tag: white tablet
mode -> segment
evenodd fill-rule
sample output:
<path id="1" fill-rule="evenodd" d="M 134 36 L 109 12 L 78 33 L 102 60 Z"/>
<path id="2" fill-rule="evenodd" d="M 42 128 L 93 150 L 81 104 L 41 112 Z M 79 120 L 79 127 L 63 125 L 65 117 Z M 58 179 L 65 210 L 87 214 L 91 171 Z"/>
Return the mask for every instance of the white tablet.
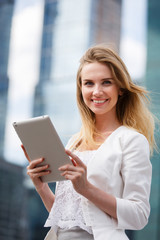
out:
<path id="1" fill-rule="evenodd" d="M 49 164 L 49 170 L 51 170 L 51 173 L 47 175 L 42 177 L 42 181 L 45 182 L 53 182 L 62 180 L 66 180 L 60 174 L 59 167 L 70 162 L 70 158 L 69 157 L 65 152 L 64 147 L 51 121 L 49 117 L 50 116 L 42 116 L 40 117 L 32 118 L 25 121 L 19 122 L 14 122 L 13 125 L 21 141 L 24 146 L 29 157 L 32 160 L 44 157 L 45 159 L 42 165 Z"/>

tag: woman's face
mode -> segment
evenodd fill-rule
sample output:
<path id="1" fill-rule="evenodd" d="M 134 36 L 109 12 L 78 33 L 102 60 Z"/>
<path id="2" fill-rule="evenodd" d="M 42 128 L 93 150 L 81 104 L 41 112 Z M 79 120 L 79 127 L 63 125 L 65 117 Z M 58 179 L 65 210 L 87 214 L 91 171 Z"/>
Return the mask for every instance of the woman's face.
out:
<path id="1" fill-rule="evenodd" d="M 81 79 L 82 83 L 81 84 L 82 88 L 81 88 L 83 99 L 85 103 L 88 107 L 96 116 L 101 115 L 107 116 L 110 114 L 116 116 L 116 105 L 118 100 L 118 96 L 121 94 L 119 88 L 113 78 L 110 70 L 108 66 L 104 64 L 98 62 L 95 62 L 91 63 L 85 64 L 82 70 L 81 75 Z"/>

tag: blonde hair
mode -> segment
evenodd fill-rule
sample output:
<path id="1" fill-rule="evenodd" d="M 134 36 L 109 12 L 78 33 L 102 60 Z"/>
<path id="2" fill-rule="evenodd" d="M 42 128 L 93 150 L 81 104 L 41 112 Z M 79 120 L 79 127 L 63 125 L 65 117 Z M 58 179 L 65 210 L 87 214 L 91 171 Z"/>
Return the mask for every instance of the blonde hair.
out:
<path id="1" fill-rule="evenodd" d="M 82 121 L 82 127 L 80 131 L 75 138 L 78 139 L 74 142 L 74 146 L 78 148 L 83 145 L 88 149 L 92 149 L 96 148 L 99 143 L 95 142 L 95 137 L 98 133 L 95 127 L 95 114 L 88 108 L 84 102 L 81 90 L 81 72 L 84 65 L 90 63 L 97 62 L 105 64 L 110 68 L 113 78 L 117 84 L 120 88 L 123 94 L 119 98 L 117 103 L 116 110 L 118 120 L 122 125 L 130 127 L 136 130 L 144 135 L 147 139 L 150 145 L 150 149 L 152 150 L 154 146 L 155 142 L 154 137 L 154 120 L 152 115 L 148 108 L 149 100 L 148 92 L 144 88 L 133 83 L 125 65 L 120 57 L 113 50 L 109 48 L 104 45 L 96 45 L 96 46 L 89 48 L 81 59 L 79 68 L 77 74 L 77 102 L 81 117 Z"/>

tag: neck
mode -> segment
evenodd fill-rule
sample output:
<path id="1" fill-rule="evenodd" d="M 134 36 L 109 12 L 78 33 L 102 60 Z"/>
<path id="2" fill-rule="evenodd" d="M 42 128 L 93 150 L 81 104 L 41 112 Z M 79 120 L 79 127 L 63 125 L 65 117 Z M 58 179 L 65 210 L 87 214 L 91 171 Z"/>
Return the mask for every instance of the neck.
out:
<path id="1" fill-rule="evenodd" d="M 109 116 L 105 117 L 103 115 L 100 115 L 96 116 L 96 128 L 98 132 L 102 134 L 109 133 L 113 132 L 114 130 L 120 126 L 121 126 L 121 125 L 118 120 L 117 117 L 112 115 L 113 116 Z"/>

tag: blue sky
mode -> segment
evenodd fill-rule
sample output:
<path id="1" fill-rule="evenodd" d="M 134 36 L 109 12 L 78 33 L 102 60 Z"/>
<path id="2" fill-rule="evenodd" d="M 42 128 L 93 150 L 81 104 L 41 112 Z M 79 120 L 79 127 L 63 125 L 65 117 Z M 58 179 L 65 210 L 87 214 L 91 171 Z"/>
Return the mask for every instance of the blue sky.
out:
<path id="1" fill-rule="evenodd" d="M 35 85 L 38 80 L 39 72 L 39 65 L 41 40 L 41 36 L 43 15 L 43 0 L 16 0 L 16 4 L 13 21 L 11 46 L 10 47 L 10 58 L 8 71 L 10 79 L 9 100 L 7 122 L 5 148 L 5 156 L 8 160 L 21 165 L 25 163 L 26 161 L 19 146 L 20 142 L 16 135 L 12 126 L 12 122 L 27 118 L 31 116 L 33 95 L 33 90 Z M 127 66 L 131 75 L 134 79 L 138 79 L 144 76 L 146 59 L 146 14 L 147 0 L 123 0 L 122 17 L 122 29 L 120 50 L 120 54 Z"/>

